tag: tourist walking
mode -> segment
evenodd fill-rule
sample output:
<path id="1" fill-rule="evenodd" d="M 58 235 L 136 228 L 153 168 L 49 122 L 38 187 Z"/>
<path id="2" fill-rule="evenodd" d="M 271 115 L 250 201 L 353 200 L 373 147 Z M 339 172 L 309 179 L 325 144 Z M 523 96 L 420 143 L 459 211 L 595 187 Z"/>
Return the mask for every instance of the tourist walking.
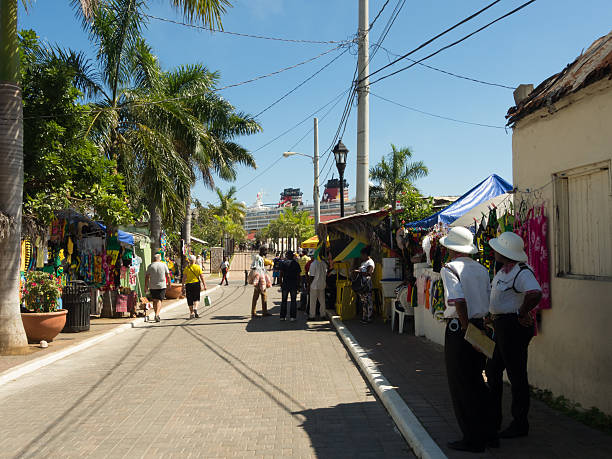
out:
<path id="1" fill-rule="evenodd" d="M 255 271 L 256 279 L 254 283 L 254 289 L 252 301 L 251 316 L 253 318 L 261 317 L 256 312 L 256 308 L 259 297 L 262 299 L 262 316 L 271 316 L 267 309 L 267 290 L 266 271 L 265 264 L 266 266 L 265 258 L 267 254 L 267 248 L 263 245 L 259 250 L 259 254 L 254 257 L 251 269 Z"/>
<path id="2" fill-rule="evenodd" d="M 158 253 L 154 255 L 154 260 L 147 269 L 145 277 L 145 291 L 149 290 L 150 292 L 153 304 L 156 322 L 160 322 L 160 314 L 162 301 L 165 297 L 166 288 L 170 283 L 170 272 L 166 264 L 161 261 L 161 254 Z"/>
<path id="3" fill-rule="evenodd" d="M 290 250 L 286 252 L 286 260 L 281 261 L 280 268 L 282 273 L 281 294 L 281 303 L 280 320 L 282 321 L 286 320 L 287 314 L 287 305 L 288 295 L 291 299 L 289 314 L 290 316 L 290 321 L 295 321 L 297 314 L 297 292 L 300 285 L 301 277 L 300 279 L 301 268 L 297 260 L 295 259 L 293 251 Z"/>
<path id="4" fill-rule="evenodd" d="M 446 322 L 444 351 L 449 389 L 456 418 L 463 435 L 462 439 L 448 443 L 448 447 L 455 450 L 473 452 L 483 452 L 486 445 L 498 446 L 498 440 L 490 425 L 487 407 L 489 392 L 482 375 L 487 357 L 465 340 L 466 331 L 470 323 L 484 333 L 484 319 L 489 309 L 490 279 L 487 269 L 468 256 L 478 252 L 478 248 L 474 245 L 472 232 L 464 227 L 451 228 L 447 236 L 440 239 L 440 243 L 448 249 L 450 260 L 441 270 L 446 308 L 443 316 Z"/>
<path id="5" fill-rule="evenodd" d="M 360 253 L 360 264 L 359 268 L 353 271 L 354 276 L 361 276 L 362 288 L 356 293 L 362 312 L 361 324 L 367 324 L 373 321 L 372 277 L 376 265 L 370 256 L 370 247 L 364 247 Z"/>
<path id="6" fill-rule="evenodd" d="M 300 310 L 306 310 L 306 306 L 308 303 L 308 283 L 309 285 L 308 276 L 308 272 L 306 269 L 306 264 L 310 261 L 310 257 L 307 254 L 307 249 L 303 249 L 297 253 L 299 253 L 298 261 L 300 268 L 300 284 L 299 288 L 300 292 Z"/>
<path id="7" fill-rule="evenodd" d="M 278 252 L 273 260 L 273 280 L 272 285 L 276 285 L 280 283 L 279 276 L 280 278 L 280 263 L 281 259 L 280 252 L 279 254 Z"/>
<path id="8" fill-rule="evenodd" d="M 504 232 L 497 238 L 492 239 L 488 242 L 495 253 L 495 260 L 503 265 L 493 279 L 490 298 L 490 312 L 493 320 L 495 347 L 493 358 L 487 362 L 486 373 L 491 395 L 492 423 L 497 430 L 501 429 L 502 413 L 503 371 L 506 370 L 511 385 L 512 399 L 511 412 L 513 419 L 508 427 L 498 435 L 502 438 L 514 438 L 528 435 L 529 430 L 528 415 L 530 399 L 527 371 L 528 345 L 534 334 L 534 325 L 531 313 L 542 298 L 542 290 L 530 266 L 525 263 L 527 259 L 522 238 L 513 232 Z"/>
<path id="9" fill-rule="evenodd" d="M 308 272 L 309 280 L 309 291 L 310 299 L 308 320 L 320 320 L 321 317 L 325 318 L 326 310 L 325 292 L 327 275 L 328 268 L 327 264 L 324 260 L 324 254 L 322 248 L 314 259 L 309 264 Z M 317 301 L 319 302 L 320 307 L 320 311 L 317 315 L 316 310 Z"/>
<path id="10" fill-rule="evenodd" d="M 222 274 L 222 278 L 219 284 L 219 285 L 223 285 L 224 280 L 226 285 L 230 285 L 228 284 L 227 275 L 229 270 L 230 264 L 228 261 L 226 256 L 224 256 L 220 268 Z"/>
<path id="11" fill-rule="evenodd" d="M 189 263 L 183 272 L 183 278 L 182 293 L 186 296 L 187 302 L 190 312 L 190 319 L 199 318 L 197 307 L 199 306 L 200 299 L 201 287 L 205 290 L 207 289 L 203 273 L 201 266 L 196 263 L 196 257 L 193 255 L 189 255 Z"/>

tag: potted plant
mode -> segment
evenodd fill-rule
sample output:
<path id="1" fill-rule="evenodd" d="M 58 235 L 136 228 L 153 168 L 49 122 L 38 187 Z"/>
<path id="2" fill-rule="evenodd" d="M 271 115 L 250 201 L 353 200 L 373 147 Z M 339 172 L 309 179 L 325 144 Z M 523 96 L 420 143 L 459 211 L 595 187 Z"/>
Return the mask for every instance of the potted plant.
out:
<path id="1" fill-rule="evenodd" d="M 58 301 L 61 296 L 61 284 L 60 279 L 55 277 L 51 274 L 40 271 L 32 271 L 27 274 L 25 283 L 22 288 L 22 297 L 26 306 L 25 312 L 21 313 L 22 320 L 29 342 L 37 343 L 43 340 L 50 342 L 58 335 L 65 326 L 67 310 L 63 309 L 58 309 Z"/>

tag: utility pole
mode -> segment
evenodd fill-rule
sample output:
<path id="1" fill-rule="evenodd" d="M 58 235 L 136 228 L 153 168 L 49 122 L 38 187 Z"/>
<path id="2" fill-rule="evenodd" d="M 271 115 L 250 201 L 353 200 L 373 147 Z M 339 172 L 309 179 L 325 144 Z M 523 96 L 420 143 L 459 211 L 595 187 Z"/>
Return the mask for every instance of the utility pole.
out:
<path id="1" fill-rule="evenodd" d="M 357 131 L 357 160 L 356 183 L 356 209 L 357 213 L 369 211 L 369 77 L 369 0 L 359 0 L 358 59 L 358 84 L 356 89 L 358 98 Z"/>
<path id="2" fill-rule="evenodd" d="M 315 116 L 314 121 L 314 153 L 313 157 L 314 169 L 314 187 L 313 191 L 314 209 L 315 233 L 317 232 L 320 221 L 319 177 L 319 156 L 318 133 L 318 120 Z"/>

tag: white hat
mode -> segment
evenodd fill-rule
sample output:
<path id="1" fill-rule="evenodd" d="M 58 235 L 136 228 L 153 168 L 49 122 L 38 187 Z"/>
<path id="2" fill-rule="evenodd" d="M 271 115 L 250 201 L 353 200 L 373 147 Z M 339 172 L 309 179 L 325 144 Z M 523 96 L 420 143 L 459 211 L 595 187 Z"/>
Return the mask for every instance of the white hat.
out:
<path id="1" fill-rule="evenodd" d="M 478 252 L 478 248 L 473 244 L 473 235 L 470 230 L 464 227 L 458 226 L 451 229 L 448 234 L 440 239 L 440 243 L 447 248 L 454 251 L 467 254 L 474 254 Z"/>
<path id="2" fill-rule="evenodd" d="M 489 241 L 489 244 L 494 251 L 514 261 L 523 262 L 527 261 L 527 256 L 524 250 L 524 243 L 522 238 L 514 232 L 503 232 L 498 238 L 494 238 Z"/>

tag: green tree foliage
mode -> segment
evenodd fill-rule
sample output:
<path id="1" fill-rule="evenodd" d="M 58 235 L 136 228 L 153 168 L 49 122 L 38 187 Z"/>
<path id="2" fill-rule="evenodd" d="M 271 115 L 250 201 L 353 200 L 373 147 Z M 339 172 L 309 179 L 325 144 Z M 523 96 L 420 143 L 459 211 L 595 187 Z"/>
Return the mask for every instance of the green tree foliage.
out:
<path id="1" fill-rule="evenodd" d="M 60 209 L 71 207 L 114 225 L 127 222 L 132 216 L 126 203 L 127 199 L 122 175 L 115 173 L 116 163 L 105 157 L 85 135 L 90 119 L 89 111 L 77 101 L 83 95 L 75 86 L 78 75 L 72 64 L 82 58 L 78 55 L 53 56 L 40 45 L 34 31 L 22 31 L 20 39 L 22 83 L 24 110 L 24 213 L 35 216 L 41 223 L 48 223 L 53 217 L 53 212 Z"/>
<path id="2" fill-rule="evenodd" d="M 275 240 L 283 238 L 290 239 L 296 239 L 298 244 L 311 237 L 315 234 L 314 225 L 314 219 L 310 215 L 308 211 L 300 211 L 292 207 L 288 207 L 282 210 L 278 218 L 273 220 L 264 228 L 259 233 L 259 237 L 263 240 L 271 239 Z"/>
<path id="3" fill-rule="evenodd" d="M 397 219 L 406 223 L 417 221 L 426 218 L 434 213 L 433 206 L 433 198 L 422 196 L 416 188 L 410 185 L 406 190 L 400 193 L 398 198 L 400 210 Z"/>

